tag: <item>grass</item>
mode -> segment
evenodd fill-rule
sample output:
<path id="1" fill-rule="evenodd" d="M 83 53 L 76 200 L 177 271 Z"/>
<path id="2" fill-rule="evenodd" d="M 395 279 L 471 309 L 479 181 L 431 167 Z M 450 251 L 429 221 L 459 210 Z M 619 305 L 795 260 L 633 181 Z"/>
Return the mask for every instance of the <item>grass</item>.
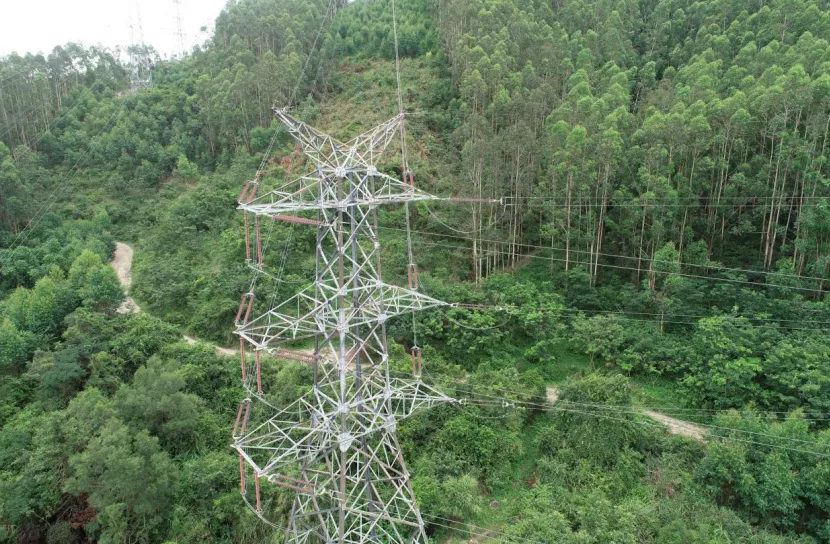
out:
<path id="1" fill-rule="evenodd" d="M 590 357 L 579 353 L 572 347 L 568 341 L 560 341 L 552 346 L 552 358 L 546 363 L 531 363 L 524 361 L 518 361 L 517 368 L 521 372 L 533 369 L 539 371 L 549 385 L 558 385 L 566 382 L 573 377 L 583 375 L 597 369 L 600 365 L 591 361 Z"/>
<path id="2" fill-rule="evenodd" d="M 615 372 L 623 372 L 615 367 L 606 368 L 604 364 L 597 360 L 592 361 L 590 357 L 579 352 L 570 342 L 564 340 L 552 345 L 552 357 L 549 362 L 536 364 L 523 361 L 516 363 L 520 372 L 534 369 L 541 373 L 547 384 L 553 386 L 562 386 L 570 380 L 596 371 Z M 634 405 L 660 410 L 670 411 L 673 409 L 685 407 L 682 390 L 674 379 L 656 375 L 628 376 L 632 389 Z"/>
<path id="3" fill-rule="evenodd" d="M 650 407 L 657 409 L 666 408 L 664 409 L 683 407 L 682 395 L 677 384 L 674 380 L 661 376 L 644 376 L 632 378 L 632 382 L 635 404 Z"/>
<path id="4" fill-rule="evenodd" d="M 522 454 L 514 459 L 504 483 L 485 496 L 485 503 L 480 514 L 475 518 L 465 522 L 475 525 L 476 529 L 459 524 L 456 532 L 444 531 L 442 541 L 447 543 L 466 542 L 487 543 L 504 541 L 504 536 L 500 535 L 511 522 L 510 505 L 519 498 L 521 494 L 535 485 L 535 462 L 538 457 L 536 442 L 536 436 L 540 427 L 550 424 L 550 414 L 542 414 L 534 419 L 532 423 L 522 428 L 520 438 L 522 446 Z M 477 534 L 468 533 L 465 529 L 469 529 Z M 495 501 L 498 505 L 492 506 Z"/>

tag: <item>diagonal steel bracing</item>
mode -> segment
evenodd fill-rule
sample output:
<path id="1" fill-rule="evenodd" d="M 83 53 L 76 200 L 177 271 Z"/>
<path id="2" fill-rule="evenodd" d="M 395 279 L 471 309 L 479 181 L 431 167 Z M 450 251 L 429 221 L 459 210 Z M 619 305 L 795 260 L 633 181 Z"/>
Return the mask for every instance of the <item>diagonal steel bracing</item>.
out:
<path id="1" fill-rule="evenodd" d="M 286 535 L 287 543 L 384 543 L 427 542 L 422 522 L 396 436 L 397 422 L 419 410 L 453 400 L 421 381 L 419 375 L 406 379 L 390 375 L 385 322 L 393 316 L 446 304 L 413 290 L 382 282 L 376 208 L 381 205 L 437 198 L 378 171 L 376 161 L 402 127 L 402 114 L 344 143 L 296 119 L 285 110 L 277 109 L 274 114 L 287 128 L 314 166 L 314 171 L 279 188 L 256 197 L 256 188 L 243 191 L 239 207 L 256 218 L 271 217 L 317 227 L 315 283 L 260 315 L 251 317 L 252 297 L 240 304 L 236 333 L 240 336 L 244 382 L 249 395 L 239 408 L 233 446 L 239 453 L 244 494 L 246 467 L 253 472 L 257 492 L 256 509 L 260 508 L 259 487 L 261 480 L 296 491 Z M 314 366 L 314 386 L 289 406 L 272 405 L 261 393 L 258 362 L 261 351 Z M 284 345 L 302 338 L 314 338 L 315 348 L 312 353 L 292 350 Z M 256 353 L 256 390 L 253 386 L 250 354 L 245 360 L 245 347 Z M 249 415 L 255 403 L 258 417 L 249 423 Z M 261 248 L 256 249 L 261 267 Z"/>

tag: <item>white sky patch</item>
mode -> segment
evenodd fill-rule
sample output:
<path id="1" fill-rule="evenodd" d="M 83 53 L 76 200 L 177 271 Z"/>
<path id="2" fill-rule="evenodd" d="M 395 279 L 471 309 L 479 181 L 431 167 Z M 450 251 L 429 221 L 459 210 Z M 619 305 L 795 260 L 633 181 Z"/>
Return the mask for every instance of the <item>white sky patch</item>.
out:
<path id="1" fill-rule="evenodd" d="M 172 0 L 0 0 L 0 57 L 16 52 L 22 55 L 28 52 L 49 54 L 54 47 L 72 41 L 79 42 L 86 46 L 100 44 L 112 48 L 139 41 L 138 18 L 139 11 L 144 42 L 154 47 L 163 58 L 178 54 L 176 7 Z M 200 44 L 212 34 L 215 18 L 229 0 L 179 0 L 185 49 L 189 50 L 194 44 Z M 202 25 L 207 27 L 207 34 L 200 31 Z"/>

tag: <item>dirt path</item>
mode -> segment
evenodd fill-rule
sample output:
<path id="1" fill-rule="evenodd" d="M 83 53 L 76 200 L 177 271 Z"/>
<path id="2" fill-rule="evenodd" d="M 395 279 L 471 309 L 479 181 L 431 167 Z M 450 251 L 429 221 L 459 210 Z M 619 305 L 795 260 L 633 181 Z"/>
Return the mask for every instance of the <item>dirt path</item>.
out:
<path id="1" fill-rule="evenodd" d="M 698 440 L 703 440 L 705 436 L 705 431 L 702 427 L 667 416 L 651 410 L 642 409 L 642 413 L 650 418 L 667 426 L 670 433 L 682 435 Z M 131 269 L 134 249 L 125 243 L 117 242 L 112 265 L 118 276 L 120 282 L 125 291 L 131 286 Z M 136 313 L 142 311 L 133 298 L 128 296 L 117 311 L 121 313 Z M 213 346 L 217 354 L 228 357 L 234 357 L 238 354 L 235 349 Z M 559 390 L 554 387 L 547 387 L 547 399 L 549 403 L 555 404 L 559 396 Z M 198 343 L 196 339 L 185 335 L 182 340 L 192 345 Z M 309 349 L 303 351 L 313 356 L 313 350 Z"/>
<path id="2" fill-rule="evenodd" d="M 115 271 L 121 284 L 126 292 L 131 287 L 131 269 L 134 251 L 132 247 L 118 241 L 111 265 Z M 117 311 L 119 313 L 136 313 L 141 312 L 141 309 L 132 297 L 128 295 Z M 216 353 L 223 356 L 235 357 L 238 353 L 233 349 L 214 346 Z M 197 343 L 196 339 L 185 335 L 182 340 L 192 345 Z"/>
<path id="3" fill-rule="evenodd" d="M 673 418 L 652 410 L 644 409 L 641 411 L 647 416 L 667 426 L 670 433 L 686 436 L 701 441 L 705 439 L 706 432 L 703 428 L 695 424 L 679 420 Z"/>
<path id="4" fill-rule="evenodd" d="M 234 357 L 237 355 L 237 351 L 230 348 L 226 348 L 214 345 L 215 350 L 217 354 L 225 356 Z M 190 345 L 194 345 L 199 341 L 192 337 L 185 335 L 183 337 L 184 341 Z"/>
<path id="5" fill-rule="evenodd" d="M 652 410 L 646 409 L 640 409 L 642 414 L 666 426 L 671 434 L 682 435 L 700 441 L 704 440 L 706 432 L 703 428 L 695 424 L 679 420 Z M 554 387 L 548 387 L 546 391 L 547 401 L 552 404 L 556 404 L 560 394 L 558 389 Z"/>
<path id="6" fill-rule="evenodd" d="M 111 265 L 115 271 L 121 284 L 125 291 L 128 291 L 131 284 L 131 270 L 133 255 L 133 248 L 126 244 L 117 241 L 116 250 Z M 124 301 L 116 311 L 122 314 L 141 312 L 140 308 L 133 298 L 128 295 Z"/>

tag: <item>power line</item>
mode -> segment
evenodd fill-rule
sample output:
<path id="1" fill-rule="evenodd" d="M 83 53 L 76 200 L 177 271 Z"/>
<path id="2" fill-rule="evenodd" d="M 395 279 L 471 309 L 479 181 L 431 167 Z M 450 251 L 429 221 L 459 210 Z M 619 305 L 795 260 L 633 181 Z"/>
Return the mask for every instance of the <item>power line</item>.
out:
<path id="1" fill-rule="evenodd" d="M 830 196 L 814 195 L 776 197 L 760 195 L 753 195 L 729 197 L 721 197 L 717 202 L 699 202 L 708 201 L 707 197 L 642 197 L 634 195 L 623 196 L 617 195 L 603 204 L 598 197 L 571 197 L 571 208 L 604 208 L 608 209 L 623 208 L 644 209 L 651 210 L 655 209 L 690 208 L 696 202 L 704 209 L 735 208 L 753 206 L 764 206 L 780 203 L 793 203 L 803 201 L 824 202 L 830 200 Z M 498 196 L 492 195 L 493 203 L 500 202 L 507 206 L 515 206 L 517 202 L 530 202 L 526 208 L 555 210 L 556 206 L 542 204 L 545 202 L 560 203 L 563 210 L 567 203 L 567 197 L 546 196 L 542 197 Z M 628 200 L 640 200 L 640 202 L 628 202 Z M 685 199 L 689 203 L 682 203 Z"/>
<path id="2" fill-rule="evenodd" d="M 785 446 L 730 436 L 712 435 L 710 433 L 709 437 L 726 440 L 790 451 L 798 453 L 803 453 L 813 455 L 824 458 L 830 458 L 830 454 L 823 453 L 804 449 Z M 610 416 L 582 411 L 550 406 L 549 411 L 559 411 L 575 413 L 617 421 L 637 424 L 641 424 L 665 429 L 664 425 L 657 423 L 653 423 L 641 421 L 635 421 L 622 418 L 615 418 Z M 758 435 L 759 433 L 730 428 L 730 430 L 738 432 L 744 432 L 749 434 Z M 678 420 L 676 420 L 682 423 L 691 423 Z M 783 437 L 776 437 L 776 439 L 783 439 Z M 694 425 L 702 425 L 700 424 L 692 423 Z M 820 443 L 813 442 L 818 445 Z"/>
<path id="3" fill-rule="evenodd" d="M 711 409 L 689 408 L 675 408 L 660 406 L 637 405 L 636 407 L 662 412 L 676 412 L 680 411 L 695 412 L 705 412 L 709 415 L 725 414 L 732 412 L 740 412 L 743 410 L 733 409 Z M 631 404 L 617 404 L 605 403 L 599 404 L 573 403 L 589 406 L 614 409 L 619 408 L 628 408 L 635 407 Z M 785 411 L 776 411 L 762 410 L 754 408 L 742 409 L 751 413 L 779 415 L 790 415 L 795 410 Z M 518 391 L 501 387 L 495 387 L 485 384 L 480 385 L 489 389 L 521 396 L 529 395 L 527 391 Z M 830 413 L 819 413 L 829 417 L 819 417 L 811 418 L 803 417 L 798 419 L 806 421 L 826 421 L 830 420 Z M 482 396 L 488 396 L 493 399 L 503 401 L 516 402 L 515 400 L 504 397 L 491 396 L 477 393 Z M 434 380 L 438 380 L 437 376 L 426 373 L 425 374 Z M 562 400 L 557 400 L 556 403 L 572 403 L 572 401 Z M 530 403 L 539 406 L 546 406 L 550 403 Z M 457 386 L 472 386 L 472 385 L 464 383 L 457 383 Z M 694 422 L 684 422 L 689 423 L 697 424 Z"/>
<path id="4" fill-rule="evenodd" d="M 626 406 L 583 403 L 565 400 L 557 400 L 554 404 L 548 403 L 540 403 L 490 395 L 469 390 L 468 394 L 491 399 L 492 404 L 488 406 L 480 402 L 476 405 L 481 407 L 508 408 L 518 405 L 543 411 L 557 411 L 570 412 L 602 418 L 610 419 L 639 424 L 645 424 L 665 429 L 665 426 L 659 423 L 653 423 L 621 418 L 615 418 L 606 414 L 582 411 L 575 408 L 560 407 L 561 403 L 585 409 L 592 409 L 619 414 L 649 416 L 641 410 L 621 410 L 620 407 L 632 408 L 630 405 Z M 816 441 L 776 435 L 732 427 L 688 421 L 675 418 L 671 418 L 678 423 L 701 427 L 705 427 L 723 431 L 735 432 L 777 440 L 811 444 L 825 448 L 830 448 L 830 444 L 824 444 Z M 830 458 L 830 454 L 755 441 L 726 436 L 713 435 L 709 437 L 754 444 L 821 456 Z M 502 388 L 495 389 L 522 396 L 529 393 L 513 391 Z M 464 401 L 453 395 L 449 395 L 457 400 Z M 468 384 L 458 384 L 463 386 Z"/>
<path id="5" fill-rule="evenodd" d="M 29 115 L 35 113 L 40 109 L 38 105 L 33 105 L 27 110 L 19 112 L 11 122 L 7 122 L 9 127 L 0 137 L 1 139 L 19 127 L 15 126 L 17 122 L 23 119 L 25 120 Z M 81 104 L 77 103 L 72 108 L 68 108 L 64 114 L 53 119 L 40 134 L 37 138 L 38 140 L 47 132 L 61 119 L 69 112 L 73 110 Z M 31 145 L 32 139 L 27 140 L 29 141 L 24 142 L 27 146 Z M 58 112 L 51 112 L 54 113 L 59 113 L 60 109 Z"/>
<path id="6" fill-rule="evenodd" d="M 27 140 L 17 145 L 24 145 L 27 147 L 31 147 L 31 145 L 36 143 L 54 128 L 59 122 L 63 120 L 78 107 L 82 105 L 82 101 L 78 101 L 75 105 L 70 108 L 65 108 L 63 113 L 53 118 L 41 132 L 37 133 Z M 0 140 L 18 127 L 11 126 L 3 135 L 0 135 Z M 35 110 L 37 108 L 33 108 L 30 112 Z"/>
<path id="7" fill-rule="evenodd" d="M 91 146 L 86 153 L 78 159 L 70 170 L 71 177 L 65 177 L 59 182 L 57 186 L 33 215 L 21 231 L 19 231 L 7 249 L 11 249 L 11 253 L 6 261 L 6 265 L 11 261 L 18 250 L 26 241 L 34 229 L 51 209 L 57 201 L 66 185 L 67 181 L 71 182 L 76 178 L 81 166 L 89 157 L 93 151 Z M 117 122 L 116 118 L 117 114 L 113 114 L 107 124 L 99 134 L 103 134 Z M 25 232 L 25 235 L 21 241 L 20 238 Z"/>
<path id="8" fill-rule="evenodd" d="M 329 16 L 329 11 L 336 12 L 336 7 L 335 0 L 329 0 L 329 3 L 317 32 L 315 38 L 309 51 L 309 54 L 303 66 L 300 76 L 289 97 L 288 102 L 289 107 L 293 104 L 304 74 L 313 54 L 313 52 L 320 37 L 325 23 L 329 17 L 333 17 L 334 13 Z"/>
<path id="9" fill-rule="evenodd" d="M 582 403 L 573 401 L 563 400 L 558 400 L 553 405 L 549 404 L 534 403 L 529 401 L 516 400 L 512 403 L 538 408 L 546 409 L 550 407 L 556 408 L 562 404 L 573 406 L 584 409 L 594 409 L 612 413 L 647 416 L 642 410 L 624 410 L 618 407 L 608 407 L 601 404 Z M 741 433 L 780 440 L 818 445 L 824 447 L 830 447 L 830 444 L 821 444 L 813 440 L 806 440 L 797 438 L 785 437 L 771 434 L 712 424 L 693 422 L 676 418 L 671 418 L 680 423 L 715 429 Z"/>
<path id="10" fill-rule="evenodd" d="M 617 198 L 621 200 L 640 200 L 640 202 L 632 202 L 622 203 L 610 200 L 605 203 L 597 202 L 601 198 L 593 197 L 571 197 L 571 204 L 586 207 L 600 206 L 613 207 L 637 207 L 641 208 L 648 204 L 668 201 L 672 206 L 676 202 L 692 202 L 705 203 L 704 206 L 711 207 L 723 202 L 740 201 L 736 206 L 754 204 L 758 201 L 768 201 L 774 203 L 793 200 L 804 201 L 818 200 L 822 201 L 830 199 L 830 196 L 818 195 L 809 195 L 799 196 L 789 195 L 784 197 L 765 195 L 752 195 L 712 197 L 702 196 L 659 196 L 648 197 L 640 195 L 631 195 L 617 194 L 609 198 Z M 502 200 L 544 202 L 556 202 L 567 203 L 567 197 L 553 196 L 511 196 L 503 196 Z M 593 204 L 585 204 L 586 201 Z"/>
<path id="11" fill-rule="evenodd" d="M 513 310 L 537 312 L 553 314 L 564 313 L 589 313 L 619 315 L 627 315 L 655 317 L 705 319 L 711 319 L 715 318 L 736 321 L 755 321 L 779 323 L 788 322 L 830 325 L 830 321 L 806 321 L 802 319 L 790 319 L 755 317 L 750 316 L 714 315 L 684 314 L 649 312 L 640 312 L 617 310 L 606 310 L 562 307 L 551 307 L 523 305 L 488 305 L 456 303 L 450 306 L 473 311 L 481 310 L 490 311 L 508 311 Z M 830 330 L 830 329 L 816 329 L 820 330 Z"/>
<path id="12" fill-rule="evenodd" d="M 467 236 L 458 236 L 414 230 L 413 232 L 417 234 L 484 243 L 503 245 L 507 245 L 529 249 L 595 255 L 612 258 L 640 261 L 646 263 L 652 263 L 701 268 L 709 270 L 729 271 L 747 274 L 753 274 L 791 278 L 807 281 L 830 281 L 830 278 L 805 276 L 774 271 L 767 271 L 723 266 L 711 264 L 702 264 L 674 261 L 669 261 L 645 257 L 640 257 L 575 249 L 570 249 L 558 247 L 537 245 L 515 242 L 486 239 L 479 239 L 475 240 Z M 668 274 L 683 275 L 682 273 L 653 270 L 638 268 L 644 272 L 652 272 L 660 274 Z M 403 230 L 390 227 L 378 227 L 385 230 L 398 231 L 403 232 Z M 787 288 L 789 287 L 776 284 L 769 284 L 776 287 Z"/>
<path id="13" fill-rule="evenodd" d="M 489 395 L 479 394 L 481 396 L 502 400 L 515 404 L 523 404 L 538 410 L 551 412 L 555 411 L 585 415 L 605 419 L 636 424 L 640 424 L 665 429 L 665 426 L 661 424 L 615 417 L 600 413 L 594 413 L 582 410 L 566 408 L 558 406 L 561 401 L 557 401 L 555 405 L 533 403 L 517 400 L 503 399 Z M 814 441 L 807 441 L 800 439 L 784 437 L 735 428 L 698 423 L 673 418 L 676 422 L 701 427 L 707 427 L 747 434 L 755 436 L 768 437 L 778 440 L 790 441 L 813 444 L 823 447 L 830 446 Z M 830 458 L 830 454 L 786 446 L 728 436 L 714 435 L 709 434 L 711 438 L 723 439 L 786 450 L 801 453 L 805 453 L 821 457 Z M 642 412 L 626 411 L 613 411 L 612 413 L 648 416 Z M 493 407 L 505 406 L 502 403 Z M 570 403 L 578 405 L 581 403 Z"/>
<path id="14" fill-rule="evenodd" d="M 464 529 L 465 532 L 471 535 L 481 537 L 503 543 L 518 542 L 533 544 L 552 544 L 534 540 L 528 539 L 510 535 L 501 531 L 490 528 L 485 528 L 456 520 L 452 520 L 437 516 L 430 517 L 434 520 L 438 519 L 450 523 L 454 523 L 483 532 L 475 532 L 469 529 Z M 431 521 L 432 524 L 455 531 L 459 530 L 449 525 Z M 495 538 L 491 536 L 494 533 L 510 540 L 504 540 L 500 538 Z"/>
<path id="15" fill-rule="evenodd" d="M 310 60 L 314 53 L 316 45 L 324 27 L 329 20 L 329 11 L 335 8 L 335 0 L 329 0 L 329 4 L 323 16 L 313 43 L 305 62 L 299 75 L 290 99 L 289 104 L 293 101 L 294 96 L 301 83 Z M 278 137 L 279 131 L 275 130 L 254 177 L 253 183 L 255 187 L 259 184 Z M 258 259 L 262 259 L 262 254 L 266 251 L 270 241 L 274 226 L 276 221 L 272 218 L 265 243 L 261 250 L 258 250 Z M 259 278 L 260 274 L 264 273 L 264 268 L 259 261 L 259 268 L 255 269 L 250 286 L 249 292 L 253 293 L 254 288 Z M 278 288 L 278 284 L 276 284 L 271 299 L 273 303 Z M 284 266 L 284 261 L 278 276 L 281 277 Z M 257 231 L 257 243 L 259 243 L 259 231 Z M 247 212 L 245 212 L 245 219 L 247 222 Z M 246 196 L 250 199 L 254 197 L 250 195 Z M 248 191 L 243 190 L 243 195 Z M 287 252 L 287 242 L 285 249 Z M 253 193 L 255 195 L 256 187 Z M 316 85 L 316 77 L 314 82 Z"/>
<path id="16" fill-rule="evenodd" d="M 185 48 L 184 42 L 183 19 L 181 13 L 181 0 L 173 0 L 175 11 L 176 38 L 178 50 L 178 54 L 180 58 L 184 56 Z"/>
<path id="17" fill-rule="evenodd" d="M 660 199 L 673 200 L 682 200 L 705 201 L 711 200 L 722 201 L 751 199 L 749 200 L 760 199 L 770 199 L 780 200 L 780 197 L 774 197 L 765 195 L 727 196 L 716 197 L 714 196 L 680 196 L 672 197 L 668 196 L 660 197 L 648 197 L 633 195 L 628 195 L 631 198 L 640 198 L 647 201 L 659 201 Z M 565 201 L 567 197 L 551 196 L 505 196 L 504 199 L 529 200 L 543 200 L 547 201 L 556 199 Z M 812 195 L 794 197 L 800 200 L 830 199 L 830 196 Z M 581 197 L 587 200 L 597 200 L 597 198 L 591 197 Z M 621 198 L 627 196 L 625 195 L 618 195 Z"/>
<path id="18" fill-rule="evenodd" d="M 569 315 L 562 316 L 563 313 L 580 314 L 600 313 L 606 315 L 615 315 L 628 321 L 655 324 L 673 324 L 693 326 L 699 326 L 700 322 L 669 319 L 674 315 L 670 314 L 649 313 L 643 312 L 642 314 L 661 319 L 649 319 L 633 317 L 629 317 L 626 312 L 622 311 L 561 308 L 527 307 L 525 311 L 570 318 L 575 316 Z M 488 311 L 507 311 L 515 309 L 521 310 L 521 307 L 471 304 L 467 305 L 463 303 L 451 303 L 446 306 L 439 308 L 445 311 L 451 309 L 459 309 L 475 311 L 479 310 Z M 796 327 L 779 324 L 779 328 L 794 331 L 830 331 L 830 328 L 816 327 Z M 701 316 L 700 319 L 722 318 L 728 321 L 736 321 L 741 320 L 742 316 L 725 316 L 713 315 L 711 316 Z M 472 330 L 482 331 L 491 330 L 498 327 L 477 327 L 461 324 L 461 326 Z M 726 326 L 727 322 L 716 322 L 720 326 Z M 745 317 L 749 321 L 753 321 L 753 317 Z M 768 320 L 774 323 L 774 319 Z M 630 312 L 636 314 L 638 312 Z"/>
<path id="19" fill-rule="evenodd" d="M 33 71 L 31 66 L 20 66 L 18 73 L 2 80 L 0 80 L 0 83 L 4 83 L 16 79 L 24 79 L 28 76 L 36 76 L 39 72 Z M 47 80 L 50 75 L 50 67 L 45 63 L 39 61 L 33 57 L 24 60 L 25 62 L 35 64 L 37 68 L 41 68 L 44 70 Z M 13 84 L 9 83 L 0 87 L 0 94 Z M 34 83 L 34 81 L 30 81 L 26 83 Z"/>
<path id="20" fill-rule="evenodd" d="M 641 268 L 629 267 L 604 263 L 599 263 L 571 260 L 566 261 L 566 259 L 528 254 L 523 254 L 522 258 L 542 259 L 547 261 L 566 262 L 576 265 L 598 266 L 608 268 L 636 271 L 646 274 L 651 273 L 678 276 L 713 281 L 741 284 L 759 287 L 770 287 L 823 294 L 824 290 L 795 286 L 779 285 L 762 282 L 755 282 L 748 280 L 741 280 L 729 278 L 721 278 L 677 272 L 663 272 Z M 472 251 L 469 247 L 418 240 L 415 243 L 464 251 Z M 483 250 L 483 254 L 492 255 L 497 254 L 511 256 L 509 252 L 487 250 Z M 520 244 L 513 244 L 518 247 L 537 247 L 542 250 L 550 249 L 543 246 L 531 246 Z M 494 242 L 503 245 L 509 245 L 509 242 Z M 400 230 L 387 228 L 386 230 Z M 648 262 L 647 258 L 642 261 Z"/>

